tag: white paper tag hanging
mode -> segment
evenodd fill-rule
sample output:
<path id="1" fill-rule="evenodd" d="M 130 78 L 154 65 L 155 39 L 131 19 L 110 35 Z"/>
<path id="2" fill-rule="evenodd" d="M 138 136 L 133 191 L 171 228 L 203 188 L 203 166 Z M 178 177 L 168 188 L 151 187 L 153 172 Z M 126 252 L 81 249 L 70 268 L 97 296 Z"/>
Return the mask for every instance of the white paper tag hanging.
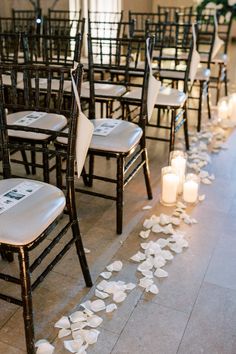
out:
<path id="1" fill-rule="evenodd" d="M 157 98 L 161 86 L 161 82 L 154 77 L 152 72 L 152 68 L 149 51 L 148 50 L 149 42 L 149 38 L 147 38 L 147 59 L 149 67 L 150 72 L 149 75 L 148 89 L 147 100 L 147 109 L 148 121 L 150 121 Z"/>
<path id="2" fill-rule="evenodd" d="M 190 65 L 189 78 L 192 84 L 195 79 L 198 68 L 198 66 L 200 62 L 200 56 L 197 50 L 196 45 L 196 36 L 195 27 L 193 23 L 192 27 L 193 39 L 193 49 L 191 61 Z"/>
<path id="3" fill-rule="evenodd" d="M 72 84 L 75 97 L 79 110 L 79 114 L 77 127 L 76 142 L 76 152 L 77 172 L 78 178 L 80 177 L 85 161 L 94 130 L 94 126 L 84 114 L 81 109 L 80 99 L 78 93 L 78 91 L 72 74 L 71 72 Z"/>
<path id="4" fill-rule="evenodd" d="M 216 16 L 216 14 L 214 15 L 215 31 L 215 36 L 214 43 L 212 51 L 212 58 L 213 60 L 221 48 L 224 44 L 224 41 L 219 37 L 218 32 L 218 24 Z"/>

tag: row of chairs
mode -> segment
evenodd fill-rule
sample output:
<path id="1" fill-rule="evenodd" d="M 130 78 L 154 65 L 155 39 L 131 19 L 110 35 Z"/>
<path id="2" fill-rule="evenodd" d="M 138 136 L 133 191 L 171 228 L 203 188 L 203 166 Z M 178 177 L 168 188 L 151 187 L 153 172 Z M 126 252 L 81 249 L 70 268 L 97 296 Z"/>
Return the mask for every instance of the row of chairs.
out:
<path id="1" fill-rule="evenodd" d="M 71 245 L 75 243 L 87 287 L 92 284 L 84 252 L 78 223 L 75 199 L 75 172 L 74 167 L 76 144 L 81 147 L 82 142 L 75 139 L 78 134 L 78 107 L 75 102 L 73 86 L 71 80 L 71 65 L 66 68 L 47 66 L 35 66 L 16 63 L 6 64 L 0 62 L 0 124 L 2 147 L 2 166 L 5 180 L 0 181 L 1 197 L 8 198 L 1 200 L 15 203 L 14 207 L 0 213 L 1 225 L 5 225 L 0 234 L 0 248 L 4 258 L 12 260 L 12 253 L 18 253 L 20 274 L 19 278 L 1 273 L 0 278 L 21 286 L 22 298 L 17 299 L 5 294 L 0 294 L 0 298 L 23 306 L 27 352 L 35 354 L 32 300 L 31 293 L 67 251 Z M 96 119 L 96 101 L 105 102 L 109 101 L 111 108 L 108 112 L 113 112 L 114 105 L 118 103 L 121 107 L 123 120 L 115 120 L 119 125 L 107 136 L 92 135 L 89 151 L 89 160 L 84 169 L 82 175 L 87 189 L 83 192 L 115 200 L 117 207 L 117 232 L 122 233 L 123 197 L 124 187 L 128 184 L 137 172 L 143 169 L 148 198 L 152 198 L 146 143 L 146 130 L 150 124 L 153 109 L 169 111 L 171 122 L 170 127 L 171 143 L 170 148 L 173 147 L 176 132 L 183 124 L 187 149 L 188 147 L 188 129 L 186 111 L 188 92 L 183 92 L 183 87 L 188 91 L 194 45 L 191 25 L 171 23 L 157 24 L 149 22 L 147 26 L 149 35 L 155 34 L 146 38 L 103 38 L 89 35 L 88 41 L 89 71 L 88 81 L 82 82 L 81 66 L 72 73 L 79 93 L 81 88 L 81 99 L 89 101 L 89 117 L 95 129 L 104 123 L 113 124 L 115 119 Z M 40 153 L 44 160 L 56 160 L 57 183 L 60 188 L 49 185 L 48 183 L 25 179 L 12 179 L 9 152 L 20 151 L 25 158 L 22 163 L 30 168 L 30 173 L 34 173 L 38 166 L 35 156 Z M 41 263 L 51 250 L 62 238 L 70 227 L 72 231 L 72 237 L 58 254 L 35 280 L 31 280 L 31 274 Z M 116 178 L 97 175 L 94 164 L 96 155 L 116 159 Z M 68 222 L 51 241 L 49 245 L 30 264 L 29 253 L 38 246 L 41 248 L 42 243 L 59 221 L 63 211 L 68 218 Z M 91 187 L 95 180 L 110 182 L 115 185 L 116 195 L 111 197 L 104 194 L 92 193 Z M 42 111 L 46 114 L 31 125 L 22 125 L 20 121 L 33 111 Z M 161 87 L 158 96 L 152 97 L 152 85 L 158 84 L 150 72 L 156 70 L 162 83 L 170 82 L 169 86 Z M 28 193 L 33 193 L 18 203 L 14 202 L 20 197 L 19 188 L 20 183 L 26 183 Z M 214 31 L 203 33 L 200 27 L 194 26 L 197 36 L 214 36 Z M 45 165 L 44 179 L 49 178 L 50 167 Z M 24 37 L 30 48 L 30 37 Z M 4 82 L 7 75 L 10 80 L 10 85 Z M 19 74 L 22 74 L 22 81 L 18 81 Z M 152 69 L 148 63 L 156 63 Z M 182 75 L 176 78 L 177 70 Z M 65 196 L 61 191 L 64 187 L 66 191 Z M 40 191 L 31 192 L 34 187 Z M 173 55 L 173 46 L 176 50 Z"/>
<path id="2" fill-rule="evenodd" d="M 78 108 L 75 103 L 69 68 L 8 64 L 0 64 L 0 80 L 1 93 L 0 102 L 0 123 L 2 146 L 2 156 L 4 180 L 0 181 L 1 198 L 6 197 L 8 201 L 20 199 L 23 186 L 27 188 L 27 193 L 32 193 L 13 207 L 0 214 L 1 223 L 4 227 L 0 234 L 0 249 L 6 259 L 10 259 L 13 253 L 18 253 L 20 274 L 19 278 L 7 274 L 1 273 L 0 278 L 21 286 L 21 300 L 5 294 L 0 294 L 1 299 L 15 303 L 23 307 L 27 353 L 35 354 L 32 295 L 33 291 L 67 251 L 73 243 L 75 243 L 87 287 L 92 285 L 80 234 L 76 210 L 74 181 L 75 175 L 74 165 L 76 146 L 80 147 L 81 141 L 76 140 L 78 121 Z M 124 173 L 127 169 L 130 173 L 125 182 L 126 185 L 134 174 L 143 168 L 149 196 L 151 199 L 151 192 L 147 154 L 145 143 L 145 125 L 147 113 L 149 70 L 148 63 L 145 59 L 145 66 L 140 70 L 141 86 L 141 105 L 139 125 L 122 120 L 110 138 L 110 145 L 106 145 L 105 138 L 98 141 L 94 135 L 90 147 L 92 154 L 98 153 L 104 156 L 115 157 L 117 161 L 117 173 L 119 180 L 116 187 L 120 193 L 118 203 L 122 209 L 122 198 L 124 183 Z M 64 161 L 66 170 L 65 197 L 61 190 L 44 182 L 19 178 L 11 178 L 11 166 L 8 152 L 13 150 L 55 156 L 58 162 Z M 147 53 L 151 57 L 153 41 L 121 39 L 116 43 L 123 46 L 126 63 L 122 62 L 119 66 L 119 75 L 125 78 L 129 72 L 128 66 L 131 62 L 132 53 L 142 44 L 143 54 Z M 54 246 L 58 243 L 70 228 L 72 228 L 72 238 L 66 241 L 64 247 L 36 279 L 32 278 L 32 274 L 46 257 Z M 41 248 L 45 239 L 58 223 L 64 210 L 69 222 L 62 227 L 42 252 L 30 263 L 29 253 L 38 246 Z M 27 125 L 21 124 L 21 119 L 33 111 L 42 111 L 47 114 L 33 124 Z M 72 72 L 79 92 L 82 78 L 80 65 Z M 16 79 L 18 71 L 23 71 L 24 85 L 18 89 Z M 8 86 L 4 85 L 2 78 L 7 72 L 11 72 L 12 85 Z M 60 86 L 56 89 L 52 89 L 52 82 L 56 77 Z M 42 147 L 38 143 L 39 135 L 44 136 Z M 44 89 L 40 88 L 39 81 L 44 76 Z M 100 120 L 92 120 L 95 127 L 99 124 Z M 130 172 L 131 160 L 134 165 L 133 172 Z M 124 161 L 129 158 L 128 166 L 124 167 Z M 56 117 L 61 120 L 61 125 L 56 124 Z M 106 123 L 112 123 L 114 119 L 108 119 Z M 6 108 L 9 112 L 6 118 Z M 36 191 L 32 192 L 35 187 Z"/>
<path id="3" fill-rule="evenodd" d="M 24 76 L 24 87 L 18 91 L 15 81 L 11 95 L 8 89 L 0 80 L 0 127 L 2 168 L 4 179 L 0 181 L 0 198 L 1 202 L 0 217 L 1 222 L 0 243 L 0 252 L 3 258 L 12 262 L 14 253 L 18 256 L 19 276 L 14 276 L 10 273 L 0 272 L 0 279 L 14 284 L 20 288 L 21 297 L 17 297 L 7 294 L 7 288 L 0 293 L 1 299 L 23 307 L 23 314 L 27 354 L 36 354 L 34 339 L 34 319 L 32 293 L 59 261 L 72 245 L 75 245 L 85 281 L 87 286 L 91 286 L 92 282 L 84 250 L 78 222 L 77 210 L 75 200 L 74 177 L 75 147 L 77 143 L 76 135 L 78 120 L 78 109 L 72 91 L 69 96 L 66 90 L 68 84 L 63 77 L 70 77 L 71 72 L 70 68 L 38 66 L 21 66 Z M 56 155 L 52 144 L 59 136 L 67 139 L 67 146 L 65 150 L 57 151 L 67 163 L 66 170 L 66 188 L 65 192 L 54 186 L 39 180 L 24 178 L 11 178 L 11 166 L 9 151 L 16 150 L 31 154 L 40 153 L 44 156 Z M 44 124 L 24 126 L 20 122 L 20 117 L 39 110 L 46 113 L 43 117 Z M 30 85 L 32 76 L 45 78 L 45 91 L 41 93 L 36 84 L 34 88 Z M 12 77 L 16 77 L 20 67 L 13 64 L 1 64 L 1 79 L 3 71 L 11 71 Z M 37 138 L 41 135 L 46 140 L 50 139 L 52 143 L 40 145 L 32 144 L 29 139 L 23 139 L 23 135 Z M 78 66 L 72 74 L 79 90 L 82 78 L 82 67 Z M 69 127 L 65 133 L 58 129 L 53 129 L 53 123 L 59 118 Z M 60 83 L 59 93 L 51 90 L 51 80 L 52 76 L 57 76 Z M 10 131 L 15 133 L 15 139 L 7 135 Z M 48 258 L 52 250 L 56 251 L 52 258 Z M 6 109 L 10 111 L 6 118 Z"/>

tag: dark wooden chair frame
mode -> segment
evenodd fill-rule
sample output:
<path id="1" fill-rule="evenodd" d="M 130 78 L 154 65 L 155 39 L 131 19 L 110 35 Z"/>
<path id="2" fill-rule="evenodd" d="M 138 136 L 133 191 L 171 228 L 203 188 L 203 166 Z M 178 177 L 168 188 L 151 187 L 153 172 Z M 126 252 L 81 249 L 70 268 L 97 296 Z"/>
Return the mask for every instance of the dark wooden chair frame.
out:
<path id="1" fill-rule="evenodd" d="M 155 39 L 154 47 L 157 53 L 153 59 L 157 64 L 156 76 L 163 82 L 167 79 L 169 87 L 178 88 L 178 82 L 183 81 L 183 92 L 188 95 L 189 87 L 189 71 L 193 47 L 191 26 L 187 24 L 179 24 L 175 22 L 155 23 L 151 23 L 150 21 L 146 21 L 146 31 L 149 35 L 153 35 Z M 164 141 L 165 142 L 169 142 L 169 149 L 171 152 L 174 148 L 175 138 L 176 134 L 183 125 L 186 149 L 189 150 L 189 147 L 187 113 L 187 99 L 182 107 L 178 105 L 174 106 L 166 106 L 159 104 L 154 107 L 157 109 L 157 115 L 156 122 L 149 122 L 146 126 L 159 129 L 165 129 L 169 130 L 169 138 L 154 136 L 156 135 L 147 135 L 148 139 Z M 170 73 L 166 79 L 164 76 L 159 77 L 159 73 L 161 72 L 163 63 L 169 62 L 169 61 L 174 62 L 175 67 L 181 62 L 186 65 L 186 69 L 182 70 L 183 78 L 179 79 L 175 74 L 175 70 L 181 73 L 181 70 L 169 69 L 162 69 Z M 170 114 L 170 124 L 167 125 L 162 123 L 162 113 Z M 169 48 L 175 47 L 175 54 L 169 56 L 165 54 L 165 49 Z M 186 58 L 181 58 L 182 51 L 186 53 Z M 173 77 L 171 79 L 171 73 L 173 73 Z"/>
<path id="2" fill-rule="evenodd" d="M 66 178 L 66 213 L 68 216 L 68 221 L 53 238 L 48 246 L 38 255 L 31 265 L 29 258 L 30 252 L 38 246 L 49 234 L 57 225 L 61 216 L 52 222 L 43 233 L 36 238 L 33 242 L 22 246 L 17 246 L 0 242 L 0 251 L 3 255 L 3 258 L 12 261 L 12 254 L 16 253 L 18 255 L 20 274 L 20 278 L 4 273 L 0 273 L 0 279 L 21 286 L 21 299 L 1 293 L 0 298 L 8 302 L 14 303 L 23 307 L 23 314 L 25 330 L 26 344 L 28 354 L 35 354 L 36 350 L 34 344 L 34 326 L 33 315 L 32 292 L 43 280 L 50 271 L 51 271 L 73 244 L 75 244 L 77 253 L 79 259 L 86 284 L 88 287 L 92 286 L 92 282 L 84 251 L 81 235 L 79 227 L 75 201 L 74 175 L 75 148 L 78 110 L 73 96 L 69 122 L 69 134 L 41 129 L 11 125 L 6 125 L 5 107 L 2 101 L 0 103 L 0 123 L 2 148 L 3 168 L 4 178 L 11 178 L 10 161 L 8 152 L 11 147 L 32 151 L 34 147 L 27 143 L 22 144 L 16 143 L 12 144 L 7 135 L 7 130 L 12 129 L 53 134 L 55 139 L 60 136 L 68 139 L 67 149 L 56 152 L 66 159 L 67 163 Z M 37 268 L 49 253 L 58 243 L 71 227 L 72 233 L 72 237 L 64 246 L 36 279 L 32 284 L 31 282 L 31 275 Z M 82 70 L 80 65 L 73 74 L 78 88 L 81 82 Z M 45 68 L 45 73 L 49 73 L 53 70 L 57 70 L 68 74 L 69 68 Z M 24 107 L 31 110 L 35 108 L 29 105 Z M 2 96 L 4 94 L 2 85 L 1 87 Z"/>
<path id="3" fill-rule="evenodd" d="M 89 168 L 88 172 L 84 171 L 83 176 L 85 181 L 85 185 L 89 187 L 93 187 L 93 181 L 96 180 L 111 183 L 116 186 L 116 195 L 110 195 L 93 191 L 87 188 L 76 188 L 76 191 L 86 194 L 116 201 L 116 228 L 117 234 L 121 234 L 123 229 L 123 201 L 124 189 L 141 168 L 143 169 L 148 199 L 152 199 L 152 193 L 150 181 L 150 175 L 146 144 L 145 129 L 147 117 L 147 88 L 149 72 L 147 62 L 145 62 L 145 67 L 142 69 L 136 69 L 140 71 L 139 75 L 143 78 L 143 83 L 142 96 L 138 122 L 143 131 L 143 134 L 138 145 L 132 150 L 127 153 L 89 149 L 88 153 L 89 157 Z M 93 63 L 93 45 L 96 45 L 98 40 L 111 41 L 116 39 L 106 39 L 89 38 L 88 42 L 89 46 L 89 56 L 90 68 L 89 72 L 90 88 L 90 102 L 89 115 L 92 120 L 95 116 L 95 105 L 94 82 L 95 84 L 94 73 L 101 67 L 98 63 Z M 117 82 L 117 84 L 123 83 L 128 86 L 129 80 L 129 68 L 132 42 L 137 42 L 145 46 L 145 39 L 117 39 L 115 40 L 121 43 L 129 43 L 129 47 L 127 56 L 123 53 L 126 58 L 126 62 L 121 65 L 109 65 L 104 64 L 103 68 L 110 72 L 111 70 L 118 71 L 123 78 L 122 80 Z M 103 175 L 95 175 L 94 170 L 95 156 L 100 156 L 117 160 L 116 161 L 116 177 L 114 178 L 107 177 Z M 61 161 L 57 161 L 58 171 L 58 185 L 62 186 Z M 152 43 L 151 41 L 149 50 L 152 51 Z M 117 53 L 117 59 L 122 57 Z"/>

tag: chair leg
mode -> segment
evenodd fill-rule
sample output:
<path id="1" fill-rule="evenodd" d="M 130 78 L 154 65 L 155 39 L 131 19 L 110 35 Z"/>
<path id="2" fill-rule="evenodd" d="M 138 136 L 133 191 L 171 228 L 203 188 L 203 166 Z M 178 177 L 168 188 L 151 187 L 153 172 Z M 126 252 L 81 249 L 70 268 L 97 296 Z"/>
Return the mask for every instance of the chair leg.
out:
<path id="1" fill-rule="evenodd" d="M 31 158 L 32 168 L 31 166 L 32 171 L 32 175 L 36 175 L 36 166 L 35 168 L 36 160 L 36 153 L 35 151 L 31 151 Z"/>
<path id="2" fill-rule="evenodd" d="M 58 188 L 62 189 L 63 184 L 62 179 L 63 179 L 62 176 L 63 172 L 62 174 L 62 160 L 61 156 L 57 155 L 56 158 L 56 183 Z"/>
<path id="3" fill-rule="evenodd" d="M 187 112 L 187 110 L 186 103 L 184 109 L 183 107 L 184 111 L 184 127 L 183 125 L 184 130 L 185 142 L 186 150 L 189 150 L 189 142 L 188 127 Z"/>
<path id="4" fill-rule="evenodd" d="M 143 165 L 143 169 L 145 180 L 146 187 L 148 198 L 149 200 L 153 199 L 152 190 L 150 180 L 150 173 L 148 157 L 147 153 L 147 149 L 145 148 L 143 148 L 142 157 L 142 161 L 145 161 L 145 164 Z"/>
<path id="5" fill-rule="evenodd" d="M 200 82 L 199 91 L 199 99 L 198 114 L 197 130 L 199 133 L 201 129 L 201 125 L 202 111 L 202 102 L 203 86 L 203 82 Z"/>
<path id="6" fill-rule="evenodd" d="M 170 138 L 169 147 L 169 151 L 172 151 L 174 149 L 175 137 L 175 120 L 176 112 L 177 111 L 173 110 L 171 112 L 171 121 Z"/>
<path id="7" fill-rule="evenodd" d="M 30 175 L 30 169 L 28 165 L 28 161 L 27 159 L 26 152 L 23 150 L 21 150 L 22 159 L 25 164 L 24 167 L 25 165 L 25 170 L 27 175 Z"/>
<path id="8" fill-rule="evenodd" d="M 25 332 L 27 354 L 34 354 L 36 353 L 34 341 L 34 334 L 33 311 L 32 301 L 31 284 L 29 266 L 29 258 L 28 251 L 22 247 L 21 247 L 19 251 L 19 267 L 20 271 L 21 289 L 22 299 L 23 313 Z"/>
<path id="9" fill-rule="evenodd" d="M 46 152 L 44 153 L 43 154 L 43 170 L 44 182 L 49 183 L 49 160 L 48 153 Z M 43 148 L 47 149 L 47 146 L 43 144 Z"/>
<path id="10" fill-rule="evenodd" d="M 93 185 L 93 180 L 94 164 L 94 156 L 93 154 L 89 154 L 89 166 L 87 186 L 92 187 Z"/>
<path id="11" fill-rule="evenodd" d="M 124 160 L 123 156 L 120 155 L 117 159 L 117 182 L 116 201 L 116 224 L 117 234 L 122 234 L 123 226 L 123 201 L 124 181 Z"/>
<path id="12" fill-rule="evenodd" d="M 211 111 L 210 102 L 209 87 L 209 83 L 208 81 L 207 88 L 207 107 L 208 115 L 208 119 L 211 119 Z"/>
<path id="13" fill-rule="evenodd" d="M 228 96 L 228 92 L 227 79 L 227 68 L 225 65 L 223 69 L 224 71 L 224 84 L 225 96 Z"/>
<path id="14" fill-rule="evenodd" d="M 221 83 L 222 67 L 220 63 L 219 66 L 218 75 L 217 79 L 216 90 L 216 104 L 218 103 L 220 96 L 221 87 Z"/>
<path id="15" fill-rule="evenodd" d="M 72 229 L 73 237 L 75 241 L 75 244 L 77 253 L 80 263 L 81 267 L 85 282 L 87 287 L 91 287 L 93 285 L 90 273 L 85 254 L 83 245 L 80 231 L 79 226 L 77 218 L 72 225 Z"/>

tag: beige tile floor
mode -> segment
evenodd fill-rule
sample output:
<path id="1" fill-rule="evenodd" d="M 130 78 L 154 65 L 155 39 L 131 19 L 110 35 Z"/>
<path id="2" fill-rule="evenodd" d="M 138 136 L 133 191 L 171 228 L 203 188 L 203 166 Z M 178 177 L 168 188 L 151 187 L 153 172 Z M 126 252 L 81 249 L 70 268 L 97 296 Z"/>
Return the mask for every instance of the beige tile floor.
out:
<path id="1" fill-rule="evenodd" d="M 206 194 L 206 201 L 189 211 L 198 221 L 198 225 L 181 227 L 187 232 L 190 247 L 165 267 L 169 274 L 169 278 L 157 281 L 160 292 L 157 296 L 151 296 L 138 287 L 131 292 L 113 315 L 102 315 L 104 320 L 100 328 L 101 333 L 97 344 L 89 347 L 88 353 L 111 354 L 197 354 L 201 353 L 212 354 L 236 354 L 236 348 L 236 223 L 236 186 L 234 182 L 236 175 L 235 159 L 236 143 L 236 130 L 230 136 L 227 142 L 229 149 L 211 157 L 213 161 L 209 169 L 217 178 L 211 186 L 201 186 L 201 192 Z M 137 282 L 136 265 L 130 262 L 129 258 L 139 250 L 140 239 L 138 235 L 144 218 L 163 211 L 169 213 L 169 209 L 159 204 L 160 186 L 160 169 L 167 161 L 168 151 L 165 143 L 148 141 L 154 199 L 147 203 L 142 175 L 138 176 L 127 188 L 125 194 L 124 217 L 124 233 L 120 236 L 115 235 L 115 210 L 113 202 L 82 195 L 78 195 L 78 207 L 84 243 L 92 252 L 87 256 L 94 282 L 96 282 L 99 274 L 112 259 L 121 259 L 124 264 L 123 270 L 112 279 Z M 74 249 L 71 249 L 34 293 L 33 298 L 35 317 L 36 339 L 46 338 L 56 346 L 55 354 L 64 354 L 63 342 L 57 338 L 57 331 L 53 326 L 60 316 L 70 314 L 84 299 L 93 298 L 94 288 L 90 290 L 85 287 Z M 17 306 L 0 301 L 0 354 L 25 354 L 22 312 Z M 0 269 L 16 272 L 17 268 L 15 264 L 7 264 L 0 259 Z M 231 53 L 231 83 L 236 82 L 233 67 L 235 63 L 235 48 Z M 102 168 L 112 169 L 112 161 L 106 161 Z M 141 208 L 147 204 L 152 205 L 152 210 L 145 211 Z M 16 292 L 13 286 L 10 291 Z"/>

